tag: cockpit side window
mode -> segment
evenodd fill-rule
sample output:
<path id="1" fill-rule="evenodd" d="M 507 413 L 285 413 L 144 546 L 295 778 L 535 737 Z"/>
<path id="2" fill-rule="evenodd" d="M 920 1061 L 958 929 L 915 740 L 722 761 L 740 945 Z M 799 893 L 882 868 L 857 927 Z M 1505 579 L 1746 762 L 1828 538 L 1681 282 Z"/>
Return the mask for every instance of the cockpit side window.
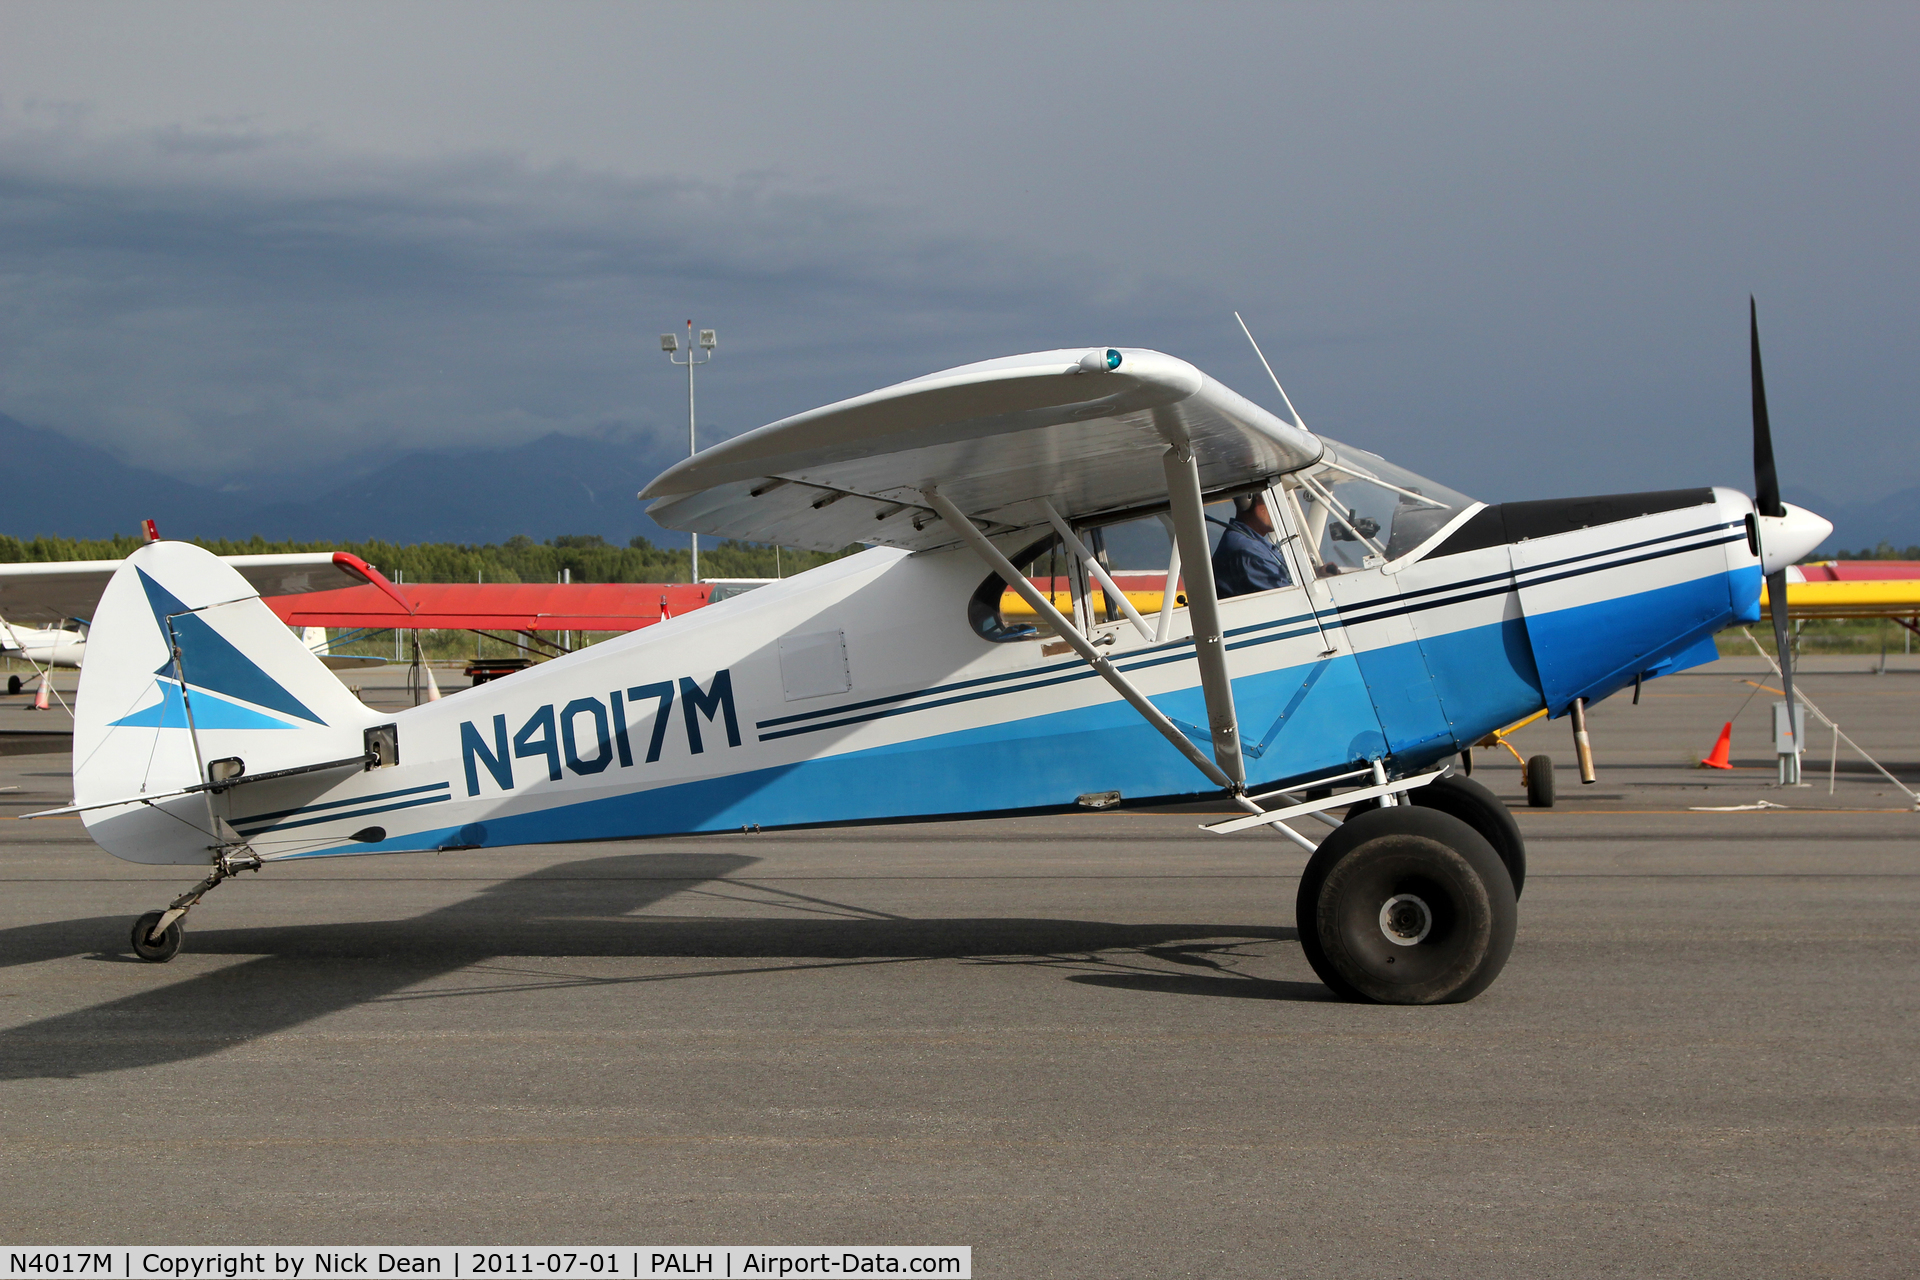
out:
<path id="1" fill-rule="evenodd" d="M 968 601 L 968 620 L 973 631 L 984 639 L 997 643 L 1040 638 L 1054 634 L 1052 628 L 995 572 L 982 581 Z M 1067 560 L 1057 535 L 1049 534 L 1009 558 L 1018 570 L 1041 590 L 1064 615 L 1073 616 L 1073 594 L 1068 575 Z"/>
<path id="2" fill-rule="evenodd" d="M 1077 536 L 1149 625 L 1164 606 L 1173 537 L 1166 515 L 1149 516 L 1075 528 Z M 1128 622 L 1125 610 L 1056 535 L 1048 535 L 1008 557 L 1018 570 L 1051 599 L 1055 607 L 1082 629 Z M 996 643 L 1050 637 L 1054 630 L 995 573 L 980 582 L 968 601 L 968 625 L 982 638 Z M 1216 546 L 1235 509 L 1231 502 L 1218 502 L 1206 507 L 1209 542 Z M 1184 575 L 1174 581 L 1174 610 L 1186 607 Z"/>

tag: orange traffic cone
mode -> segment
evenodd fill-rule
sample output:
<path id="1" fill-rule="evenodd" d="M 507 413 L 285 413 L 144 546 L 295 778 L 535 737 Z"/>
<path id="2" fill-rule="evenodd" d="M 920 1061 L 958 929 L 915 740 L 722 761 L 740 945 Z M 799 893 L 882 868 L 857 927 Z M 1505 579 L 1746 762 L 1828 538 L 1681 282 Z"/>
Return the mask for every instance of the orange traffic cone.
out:
<path id="1" fill-rule="evenodd" d="M 442 695 L 432 671 L 431 667 L 423 664 L 423 669 L 427 683 L 426 696 L 426 702 L 436 702 L 442 699 Z"/>
<path id="2" fill-rule="evenodd" d="M 1731 722 L 1727 722 L 1709 756 L 1699 761 L 1699 767 L 1729 770 L 1733 768 L 1729 762 L 1731 730 Z"/>
<path id="3" fill-rule="evenodd" d="M 51 677 L 50 672 L 43 672 L 40 679 L 36 695 L 32 706 L 34 710 L 45 711 L 51 709 L 49 704 Z"/>
<path id="4" fill-rule="evenodd" d="M 664 622 L 671 619 L 672 614 L 668 605 L 667 598 L 663 595 L 660 599 L 658 621 Z"/>

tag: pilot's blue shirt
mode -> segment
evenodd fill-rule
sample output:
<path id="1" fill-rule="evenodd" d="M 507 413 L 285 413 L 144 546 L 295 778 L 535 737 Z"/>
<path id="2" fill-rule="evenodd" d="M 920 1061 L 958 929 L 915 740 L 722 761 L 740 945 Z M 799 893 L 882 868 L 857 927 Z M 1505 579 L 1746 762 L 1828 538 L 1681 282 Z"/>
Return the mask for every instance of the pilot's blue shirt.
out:
<path id="1" fill-rule="evenodd" d="M 1292 585 L 1290 576 L 1277 548 L 1267 538 L 1236 517 L 1229 522 L 1211 559 L 1218 598 L 1225 598 Z"/>

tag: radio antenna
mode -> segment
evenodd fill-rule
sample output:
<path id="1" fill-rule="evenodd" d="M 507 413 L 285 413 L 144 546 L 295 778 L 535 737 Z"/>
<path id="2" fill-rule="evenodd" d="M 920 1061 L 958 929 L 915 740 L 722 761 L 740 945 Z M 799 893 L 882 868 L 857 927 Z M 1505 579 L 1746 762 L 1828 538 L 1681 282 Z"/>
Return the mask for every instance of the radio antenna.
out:
<path id="1" fill-rule="evenodd" d="M 1303 431 L 1307 429 L 1283 388 L 1273 370 L 1250 331 L 1244 320 L 1236 310 L 1233 315 L 1268 374 L 1288 411 L 1294 425 Z"/>

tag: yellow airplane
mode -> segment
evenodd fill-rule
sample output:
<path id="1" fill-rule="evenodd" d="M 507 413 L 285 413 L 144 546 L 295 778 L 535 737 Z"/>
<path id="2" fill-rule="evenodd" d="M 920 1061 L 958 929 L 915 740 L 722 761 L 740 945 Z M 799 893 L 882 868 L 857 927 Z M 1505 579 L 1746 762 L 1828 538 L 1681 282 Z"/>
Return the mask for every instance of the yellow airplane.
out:
<path id="1" fill-rule="evenodd" d="M 1890 619 L 1920 634 L 1920 562 L 1862 561 L 1814 562 L 1788 569 L 1788 614 L 1791 619 Z M 1115 578 L 1138 613 L 1151 616 L 1161 609 L 1164 574 L 1119 571 Z M 1073 612 L 1075 591 L 1063 577 L 1053 582 L 1052 603 L 1065 614 Z M 1025 620 L 1038 615 L 1009 589 L 1001 605 L 1004 614 Z M 1107 611 L 1106 594 L 1097 583 L 1088 582 L 1085 587 L 1096 615 Z M 1761 605 L 1767 608 L 1768 598 L 1763 585 Z"/>
<path id="2" fill-rule="evenodd" d="M 1859 560 L 1810 563 L 1788 569 L 1787 610 L 1790 619 L 1890 619 L 1920 635 L 1920 562 Z M 1764 587 L 1761 598 L 1763 609 L 1770 606 Z"/>

